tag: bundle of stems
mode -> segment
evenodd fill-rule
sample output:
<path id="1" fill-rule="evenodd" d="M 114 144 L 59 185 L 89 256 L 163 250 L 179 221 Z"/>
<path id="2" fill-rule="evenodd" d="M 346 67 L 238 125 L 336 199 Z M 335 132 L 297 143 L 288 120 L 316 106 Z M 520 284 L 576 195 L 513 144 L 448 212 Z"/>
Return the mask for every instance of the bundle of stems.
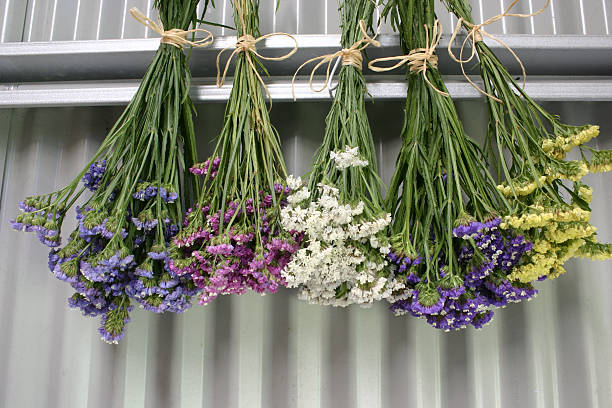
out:
<path id="1" fill-rule="evenodd" d="M 303 231 L 306 235 L 303 246 L 283 273 L 290 287 L 300 287 L 300 297 L 314 303 L 346 306 L 352 304 L 368 304 L 376 300 L 389 298 L 393 291 L 403 288 L 394 278 L 388 267 L 385 255 L 389 252 L 387 233 L 390 215 L 384 211 L 374 143 L 366 111 L 365 100 L 367 91 L 362 69 L 362 49 L 377 42 L 365 33 L 365 26 L 371 27 L 375 3 L 371 0 L 339 0 L 339 7 L 342 31 L 342 64 L 332 105 L 326 119 L 326 128 L 322 143 L 316 153 L 307 187 L 294 186 L 298 189 L 289 199 L 290 205 L 283 210 L 283 224 L 287 230 Z M 334 60 L 330 55 L 327 59 L 331 65 Z"/>
<path id="2" fill-rule="evenodd" d="M 196 289 L 191 281 L 177 276 L 167 268 L 167 243 L 177 232 L 183 217 L 181 203 L 197 192 L 197 182 L 186 170 L 194 161 L 196 148 L 192 120 L 193 106 L 188 94 L 190 75 L 186 57 L 182 47 L 162 42 L 135 95 L 92 159 L 68 186 L 52 193 L 27 198 L 19 205 L 24 212 L 12 223 L 16 229 L 36 232 L 42 242 L 54 248 L 49 255 L 49 267 L 56 277 L 68 283 L 76 290 L 68 304 L 79 309 L 87 316 L 103 316 L 99 331 L 104 341 L 117 343 L 124 335 L 132 300 L 148 310 L 156 312 L 181 312 L 187 308 Z M 199 0 L 156 0 L 154 4 L 164 28 L 186 30 L 197 20 L 196 9 Z M 59 249 L 61 227 L 67 212 L 87 190 L 94 191 L 77 210 L 78 225 L 63 248 Z"/>
<path id="3" fill-rule="evenodd" d="M 470 34 L 466 41 L 472 39 L 472 56 L 478 55 L 480 72 L 484 85 L 490 118 L 487 141 L 491 154 L 497 156 L 498 176 L 504 182 L 498 187 L 508 198 L 512 206 L 512 214 L 501 227 L 519 230 L 535 244 L 535 249 L 526 263 L 512 275 L 524 282 L 558 276 L 564 272 L 563 264 L 573 256 L 584 256 L 603 260 L 612 256 L 612 246 L 598 243 L 594 227 L 589 222 L 592 189 L 580 181 L 589 172 L 609 171 L 612 156 L 610 151 L 599 151 L 583 144 L 599 135 L 599 127 L 590 125 L 574 126 L 562 123 L 556 115 L 551 114 L 529 97 L 484 41 L 479 41 L 480 31 L 475 31 L 470 5 L 466 0 L 443 0 L 448 9 L 458 17 Z M 566 154 L 577 147 L 576 160 L 566 160 Z"/>
<path id="4" fill-rule="evenodd" d="M 281 183 L 286 179 L 286 168 L 281 149 L 279 136 L 271 123 L 258 70 L 266 71 L 255 51 L 253 41 L 260 36 L 258 14 L 259 0 L 234 0 L 234 20 L 239 38 L 235 53 L 236 59 L 232 90 L 226 107 L 224 124 L 211 159 L 192 168 L 192 172 L 203 176 L 204 184 L 200 198 L 186 217 L 186 229 L 174 239 L 171 266 L 178 274 L 191 277 L 197 286 L 204 291 L 199 302 L 204 305 L 222 294 L 242 294 L 249 288 L 262 294 L 275 292 L 283 280 L 280 272 L 297 246 L 292 234 L 282 232 L 279 222 L 280 209 L 287 190 Z"/>
<path id="5" fill-rule="evenodd" d="M 509 203 L 496 187 L 494 180 L 489 172 L 486 157 L 475 142 L 466 135 L 452 100 L 448 95 L 434 57 L 425 59 L 426 71 L 418 65 L 408 73 L 408 92 L 402 136 L 403 143 L 399 154 L 386 201 L 388 209 L 393 215 L 390 259 L 407 282 L 406 299 L 395 302 L 391 309 L 397 314 L 409 313 L 424 318 L 435 327 L 446 330 L 460 329 L 470 324 L 480 328 L 491 319 L 493 306 L 503 306 L 510 302 L 530 298 L 535 292 L 532 287 L 509 281 L 507 276 L 530 246 L 521 236 L 499 231 L 500 216 L 509 213 Z M 432 0 L 388 0 L 383 13 L 399 32 L 403 51 L 412 55 L 430 46 L 437 24 Z"/>

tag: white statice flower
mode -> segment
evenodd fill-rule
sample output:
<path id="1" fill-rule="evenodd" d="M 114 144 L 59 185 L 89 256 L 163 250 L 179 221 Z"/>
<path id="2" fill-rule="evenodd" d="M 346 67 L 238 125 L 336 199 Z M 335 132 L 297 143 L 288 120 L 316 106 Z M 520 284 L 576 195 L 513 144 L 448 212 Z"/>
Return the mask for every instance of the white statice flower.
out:
<path id="1" fill-rule="evenodd" d="M 330 152 L 330 158 L 335 161 L 337 169 L 342 170 L 351 167 L 363 167 L 368 166 L 369 162 L 361 158 L 358 153 L 358 147 L 351 148 L 348 144 L 343 151 L 333 152 L 335 151 Z"/>
<path id="2" fill-rule="evenodd" d="M 286 180 L 287 185 L 292 191 L 296 191 L 301 188 L 303 183 L 302 182 L 301 177 L 297 177 L 297 178 L 292 175 L 289 175 Z"/>
<path id="3" fill-rule="evenodd" d="M 339 190 L 330 186 L 322 184 L 318 186 L 320 197 L 306 206 L 304 196 L 308 190 L 304 187 L 294 192 L 295 198 L 288 196 L 288 204 L 281 212 L 281 225 L 286 229 L 305 233 L 304 247 L 297 251 L 282 273 L 289 287 L 296 287 L 300 289 L 300 298 L 316 304 L 339 306 L 347 306 L 352 304 L 369 305 L 373 302 L 385 299 L 393 299 L 394 293 L 402 293 L 405 285 L 400 281 L 396 280 L 386 260 L 386 255 L 391 251 L 386 238 L 381 232 L 390 224 L 390 215 L 386 214 L 377 219 L 364 221 L 359 216 L 364 212 L 364 203 L 360 202 L 354 206 L 338 203 Z"/>
<path id="4" fill-rule="evenodd" d="M 292 194 L 287 197 L 288 203 L 294 205 L 300 203 L 303 201 L 307 200 L 310 196 L 310 192 L 309 191 L 306 187 L 302 187 L 302 188 L 298 190 Z"/>

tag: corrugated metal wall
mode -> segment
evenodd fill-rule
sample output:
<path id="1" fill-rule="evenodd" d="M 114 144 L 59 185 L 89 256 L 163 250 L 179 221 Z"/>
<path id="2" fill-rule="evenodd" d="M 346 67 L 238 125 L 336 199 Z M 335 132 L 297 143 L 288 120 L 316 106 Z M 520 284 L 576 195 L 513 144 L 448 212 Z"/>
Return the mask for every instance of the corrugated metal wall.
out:
<path id="1" fill-rule="evenodd" d="M 0 407 L 51 407 L 334 407 L 608 407 L 612 406 L 612 299 L 612 273 L 610 263 L 572 262 L 565 277 L 540 285 L 541 293 L 535 300 L 499 311 L 493 323 L 481 331 L 469 330 L 451 334 L 441 333 L 412 318 L 394 318 L 383 303 L 367 310 L 356 308 L 341 310 L 307 305 L 288 289 L 267 298 L 251 295 L 220 298 L 205 308 L 197 307 L 181 316 L 135 312 L 126 339 L 117 347 L 99 341 L 96 330 L 98 322 L 69 309 L 64 301 L 71 291 L 47 271 L 45 251 L 34 237 L 9 230 L 8 221 L 14 214 L 16 202 L 28 194 L 52 190 L 68 182 L 93 153 L 120 112 L 119 108 L 49 108 L 0 111 L 0 169 L 5 169 L 0 198 Z M 25 41 L 142 37 L 145 31 L 125 17 L 125 10 L 134 5 L 147 10 L 151 0 L 0 0 L 2 40 Z M 322 136 L 327 103 L 275 104 L 271 117 L 280 132 L 289 168 L 298 175 L 308 170 L 311 157 Z M 606 10 L 612 10 L 610 0 L 555 0 L 546 17 L 497 26 L 497 32 L 607 34 Z M 337 20 L 335 0 L 282 0 L 278 17 L 272 18 L 272 1 L 262 1 L 264 31 L 279 30 L 304 33 L 337 32 Z M 384 180 L 389 180 L 399 145 L 398 136 L 403 116 L 401 102 L 378 102 L 369 106 L 370 119 L 379 145 Z M 603 131 L 597 142 L 601 148 L 612 148 L 612 103 L 555 103 L 547 106 L 571 123 L 599 123 Z M 600 227 L 601 240 L 612 240 L 612 220 L 608 214 L 612 193 L 608 176 L 589 176 L 596 192 L 593 203 L 595 224 Z M 201 142 L 211 140 L 221 127 L 222 104 L 198 105 L 197 123 Z M 470 134 L 482 135 L 486 125 L 486 108 L 482 100 L 457 103 Z M 484 16 L 500 12 L 498 1 L 476 0 L 476 17 L 485 2 Z M 231 8 L 220 6 L 212 20 L 224 15 L 229 22 Z M 525 0 L 524 12 L 539 7 L 539 1 Z"/>

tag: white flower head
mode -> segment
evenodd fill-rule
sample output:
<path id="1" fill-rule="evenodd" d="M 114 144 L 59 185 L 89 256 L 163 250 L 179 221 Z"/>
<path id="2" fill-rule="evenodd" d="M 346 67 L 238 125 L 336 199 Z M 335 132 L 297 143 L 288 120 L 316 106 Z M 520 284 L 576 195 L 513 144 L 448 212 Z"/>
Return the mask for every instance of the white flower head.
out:
<path id="1" fill-rule="evenodd" d="M 323 184 L 319 184 L 320 197 L 305 207 L 299 204 L 303 196 L 305 200 L 308 189 L 302 188 L 293 194 L 295 198 L 289 197 L 288 204 L 281 212 L 281 221 L 283 228 L 305 233 L 304 247 L 297 251 L 290 262 L 282 272 L 288 287 L 300 287 L 300 298 L 322 305 L 345 306 L 352 304 L 367 305 L 379 300 L 391 298 L 393 294 L 403 288 L 404 284 L 395 280 L 393 273 L 388 270 L 386 256 L 390 249 L 384 238 L 376 235 L 390 223 L 390 215 L 386 214 L 377 219 L 362 220 L 360 216 L 364 210 L 364 202 L 354 205 L 339 203 L 339 189 Z M 337 298 L 337 291 L 342 285 L 347 290 L 344 296 Z"/>
<path id="2" fill-rule="evenodd" d="M 359 156 L 358 151 L 359 147 L 357 146 L 353 148 L 347 145 L 343 151 L 334 152 L 330 152 L 330 158 L 336 162 L 336 168 L 340 170 L 345 169 L 349 167 L 366 167 L 369 163 L 368 161 L 363 159 Z"/>
<path id="3" fill-rule="evenodd" d="M 302 187 L 302 182 L 301 177 L 297 177 L 297 178 L 290 174 L 287 178 L 286 183 L 287 181 L 287 186 L 293 191 L 295 191 Z"/>

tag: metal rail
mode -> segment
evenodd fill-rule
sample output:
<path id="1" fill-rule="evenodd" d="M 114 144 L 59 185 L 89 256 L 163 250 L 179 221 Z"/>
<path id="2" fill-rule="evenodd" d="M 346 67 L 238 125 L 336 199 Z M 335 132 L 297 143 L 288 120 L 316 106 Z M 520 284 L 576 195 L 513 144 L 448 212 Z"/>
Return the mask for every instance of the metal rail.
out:
<path id="1" fill-rule="evenodd" d="M 0 88 L 0 108 L 122 105 L 127 104 L 135 93 L 139 84 L 136 79 L 126 81 L 30 83 L 15 85 L 5 85 Z M 532 77 L 528 82 L 525 89 L 534 99 L 550 101 L 612 101 L 612 78 L 569 78 L 565 77 L 539 78 Z M 405 82 L 401 77 L 385 78 L 384 79 L 367 77 L 369 94 L 376 100 L 401 100 L 406 98 L 407 87 Z M 212 80 L 195 80 L 191 90 L 191 96 L 195 102 L 226 102 L 231 90 L 231 80 L 219 89 Z M 452 77 L 445 82 L 453 99 L 477 99 L 483 96 L 461 78 Z M 292 98 L 291 82 L 289 78 L 266 80 L 270 93 L 274 102 L 291 102 Z M 311 91 L 306 80 L 298 80 L 295 87 L 296 101 L 325 101 L 331 99 L 327 91 L 318 93 Z"/>

